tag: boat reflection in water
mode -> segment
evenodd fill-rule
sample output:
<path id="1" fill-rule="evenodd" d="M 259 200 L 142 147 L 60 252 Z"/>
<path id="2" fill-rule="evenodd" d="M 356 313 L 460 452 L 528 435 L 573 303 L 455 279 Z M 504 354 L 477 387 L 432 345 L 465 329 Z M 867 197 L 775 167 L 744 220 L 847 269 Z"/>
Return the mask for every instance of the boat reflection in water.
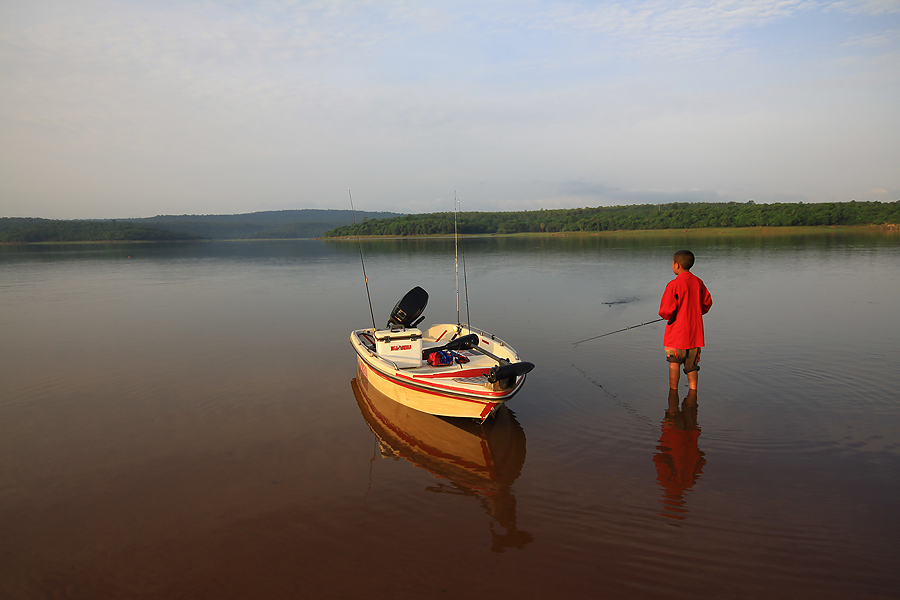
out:
<path id="1" fill-rule="evenodd" d="M 697 422 L 698 411 L 696 390 L 689 391 L 680 409 L 677 390 L 669 390 L 668 407 L 662 423 L 662 433 L 653 459 L 657 469 L 657 478 L 662 490 L 663 511 L 660 515 L 677 520 L 685 519 L 688 511 L 685 496 L 699 480 L 702 469 L 706 462 L 705 453 L 699 450 L 698 443 L 700 428 Z"/>
<path id="2" fill-rule="evenodd" d="M 465 495 L 476 499 L 491 518 L 492 551 L 501 552 L 508 548 L 522 548 L 532 541 L 532 535 L 516 528 L 516 501 L 511 486 L 519 476 L 525 460 L 526 442 L 524 431 L 511 411 L 504 406 L 499 407 L 493 416 L 482 424 L 472 419 L 441 417 L 414 410 L 393 400 L 370 385 L 358 374 L 351 385 L 363 416 L 379 443 L 382 457 L 396 459 L 403 458 L 444 480 L 426 488 L 429 492 Z"/>

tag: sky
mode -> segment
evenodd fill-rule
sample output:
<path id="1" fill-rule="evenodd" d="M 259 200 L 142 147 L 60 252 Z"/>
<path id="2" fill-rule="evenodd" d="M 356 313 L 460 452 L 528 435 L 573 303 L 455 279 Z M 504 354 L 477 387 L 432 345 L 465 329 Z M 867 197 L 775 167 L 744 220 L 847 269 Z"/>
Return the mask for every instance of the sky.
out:
<path id="1" fill-rule="evenodd" d="M 454 195 L 463 211 L 525 210 L 688 201 L 797 202 L 900 200 L 900 0 L 796 0 L 584 1 L 240 0 L 3 0 L 0 4 L 0 215 L 52 218 L 120 218 L 175 214 L 223 214 L 302 208 L 350 209 L 350 193 L 356 210 L 424 213 L 454 210 Z"/>

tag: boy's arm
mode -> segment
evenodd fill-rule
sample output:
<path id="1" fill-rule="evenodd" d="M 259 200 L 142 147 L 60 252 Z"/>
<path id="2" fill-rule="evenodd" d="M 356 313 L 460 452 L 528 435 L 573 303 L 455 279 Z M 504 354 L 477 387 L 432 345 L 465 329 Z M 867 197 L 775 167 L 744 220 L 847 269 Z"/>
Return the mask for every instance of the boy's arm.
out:
<path id="1" fill-rule="evenodd" d="M 701 297 L 701 314 L 706 314 L 710 309 L 713 303 L 711 296 L 708 290 L 704 285 L 702 290 Z"/>
<path id="2" fill-rule="evenodd" d="M 659 316 L 666 319 L 670 322 L 674 321 L 675 313 L 677 312 L 678 296 L 673 291 L 671 282 L 666 288 L 661 299 L 659 312 Z"/>

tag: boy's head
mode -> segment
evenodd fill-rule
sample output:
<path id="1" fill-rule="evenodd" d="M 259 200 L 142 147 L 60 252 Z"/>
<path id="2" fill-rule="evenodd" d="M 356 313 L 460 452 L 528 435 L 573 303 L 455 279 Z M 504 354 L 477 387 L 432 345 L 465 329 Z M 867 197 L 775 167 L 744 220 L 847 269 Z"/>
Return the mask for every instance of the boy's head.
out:
<path id="1" fill-rule="evenodd" d="M 680 265 L 683 270 L 688 271 L 692 268 L 695 260 L 694 254 L 688 250 L 680 250 L 675 253 L 673 257 L 673 263 Z"/>

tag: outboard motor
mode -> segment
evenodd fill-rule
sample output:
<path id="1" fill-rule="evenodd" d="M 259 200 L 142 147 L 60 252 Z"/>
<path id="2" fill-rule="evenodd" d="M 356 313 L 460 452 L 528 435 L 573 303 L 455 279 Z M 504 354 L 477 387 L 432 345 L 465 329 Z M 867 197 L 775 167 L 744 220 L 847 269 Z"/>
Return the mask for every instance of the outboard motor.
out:
<path id="1" fill-rule="evenodd" d="M 428 293 L 422 288 L 417 286 L 405 294 L 403 298 L 399 300 L 391 312 L 387 326 L 388 329 L 395 328 L 414 328 L 425 316 L 421 316 L 427 304 L 428 298 Z"/>

